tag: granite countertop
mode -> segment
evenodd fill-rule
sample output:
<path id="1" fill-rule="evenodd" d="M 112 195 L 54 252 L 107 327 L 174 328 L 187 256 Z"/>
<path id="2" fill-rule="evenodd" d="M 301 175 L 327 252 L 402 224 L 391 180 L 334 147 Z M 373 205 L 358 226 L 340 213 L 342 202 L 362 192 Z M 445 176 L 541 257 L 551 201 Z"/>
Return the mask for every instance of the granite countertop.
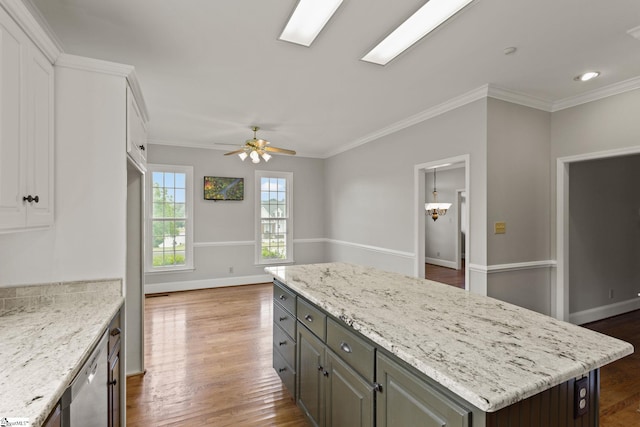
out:
<path id="1" fill-rule="evenodd" d="M 271 267 L 264 269 L 293 290 L 437 382 L 485 412 L 493 412 L 633 353 L 633 346 L 629 343 L 492 298 L 476 295 L 448 285 L 366 267 L 341 263 Z"/>
<path id="2" fill-rule="evenodd" d="M 0 288 L 0 390 L 0 417 L 29 419 L 32 427 L 41 426 L 79 370 L 92 349 L 97 344 L 113 317 L 122 306 L 122 282 L 118 280 L 62 283 L 14 288 Z"/>

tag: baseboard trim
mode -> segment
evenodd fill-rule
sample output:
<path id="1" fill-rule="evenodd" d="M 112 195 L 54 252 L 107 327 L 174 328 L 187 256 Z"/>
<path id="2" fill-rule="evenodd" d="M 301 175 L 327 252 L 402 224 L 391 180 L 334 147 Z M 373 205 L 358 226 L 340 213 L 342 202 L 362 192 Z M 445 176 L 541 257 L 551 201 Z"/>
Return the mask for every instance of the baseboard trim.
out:
<path id="1" fill-rule="evenodd" d="M 427 257 L 425 257 L 425 263 L 453 269 L 457 268 L 456 262 L 454 261 L 445 260 Z"/>
<path id="2" fill-rule="evenodd" d="M 160 283 L 149 284 L 145 284 L 144 288 L 145 294 L 150 294 L 166 292 L 171 292 L 192 290 L 213 288 L 244 285 L 269 282 L 274 278 L 270 275 L 265 274 L 263 275 L 241 276 L 233 277 L 210 279 Z"/>
<path id="3" fill-rule="evenodd" d="M 606 305 L 573 313 L 570 314 L 569 319 L 570 323 L 580 325 L 591 322 L 622 314 L 639 309 L 640 309 L 640 298 L 636 298 L 634 299 L 620 302 Z"/>

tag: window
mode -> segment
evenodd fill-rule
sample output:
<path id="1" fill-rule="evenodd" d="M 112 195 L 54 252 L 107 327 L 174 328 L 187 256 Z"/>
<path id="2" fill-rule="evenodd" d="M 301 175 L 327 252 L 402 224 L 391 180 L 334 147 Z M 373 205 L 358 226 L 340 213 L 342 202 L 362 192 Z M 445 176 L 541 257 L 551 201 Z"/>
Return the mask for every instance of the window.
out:
<path id="1" fill-rule="evenodd" d="M 293 253 L 292 238 L 293 232 L 292 219 L 292 188 L 293 174 L 285 172 L 274 172 L 256 171 L 257 217 L 257 227 L 256 263 L 261 264 L 269 264 L 293 262 Z"/>
<path id="2" fill-rule="evenodd" d="M 193 269 L 192 232 L 192 199 L 193 189 L 192 180 L 193 168 L 188 166 L 148 165 L 149 171 L 147 175 L 148 185 L 147 197 L 148 209 L 148 247 L 152 249 L 147 252 L 147 272 L 170 271 L 189 269 Z"/>

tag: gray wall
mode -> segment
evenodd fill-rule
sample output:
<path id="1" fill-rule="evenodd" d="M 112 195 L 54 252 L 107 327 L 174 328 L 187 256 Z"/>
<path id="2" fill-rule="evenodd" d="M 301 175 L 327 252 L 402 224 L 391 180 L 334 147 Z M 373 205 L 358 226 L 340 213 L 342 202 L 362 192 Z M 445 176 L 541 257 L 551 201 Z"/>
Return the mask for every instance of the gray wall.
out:
<path id="1" fill-rule="evenodd" d="M 256 265 L 254 253 L 255 227 L 255 170 L 293 172 L 293 196 L 294 258 L 297 263 L 314 263 L 324 261 L 324 220 L 323 215 L 324 175 L 323 160 L 300 157 L 275 156 L 267 163 L 254 164 L 249 161 L 242 162 L 237 156 L 223 156 L 224 151 L 207 149 L 189 148 L 151 144 L 148 153 L 148 162 L 158 164 L 189 165 L 194 167 L 194 267 L 195 271 L 155 274 L 146 274 L 145 279 L 147 291 L 152 292 L 164 289 L 156 284 L 172 284 L 202 281 L 203 286 L 214 286 L 220 284 L 239 284 L 245 277 L 249 283 L 259 275 L 265 275 L 263 266 Z M 245 196 L 243 201 L 207 201 L 203 199 L 203 176 L 243 177 L 245 181 Z M 233 267 L 233 273 L 229 273 L 229 267 Z M 314 241 L 303 241 L 310 238 Z"/>
<path id="2" fill-rule="evenodd" d="M 413 274 L 415 258 L 415 202 L 414 173 L 415 165 L 466 154 L 470 155 L 471 186 L 469 190 L 470 212 L 471 262 L 486 264 L 486 100 L 482 99 L 466 105 L 359 147 L 326 159 L 325 173 L 326 183 L 325 193 L 326 209 L 325 231 L 328 239 L 327 256 L 330 261 L 337 260 L 363 263 L 407 274 Z M 419 214 L 424 215 L 424 206 Z"/>
<path id="3" fill-rule="evenodd" d="M 570 312 L 573 313 L 606 305 L 636 299 L 640 288 L 640 155 L 572 163 L 570 167 L 570 225 L 569 229 L 570 283 Z M 613 297 L 609 298 L 609 291 L 613 291 Z"/>
<path id="4" fill-rule="evenodd" d="M 549 210 L 550 190 L 550 171 L 549 162 L 551 113 L 490 98 L 488 102 L 487 196 L 487 265 L 494 266 L 547 261 L 551 259 L 550 229 L 551 217 Z M 515 270 L 510 267 L 503 270 L 491 271 L 487 280 L 487 295 L 547 314 L 551 314 L 551 285 L 550 281 L 551 267 L 532 266 Z M 506 234 L 494 234 L 494 222 L 506 221 Z"/>
<path id="5" fill-rule="evenodd" d="M 436 186 L 438 194 L 438 201 L 445 203 L 452 203 L 451 207 L 447 212 L 445 216 L 441 216 L 434 222 L 429 216 L 425 222 L 425 257 L 428 259 L 445 261 L 445 263 L 456 263 L 456 240 L 458 236 L 456 236 L 458 211 L 457 206 L 457 190 L 465 190 L 465 169 L 463 167 L 454 169 L 438 169 L 436 172 Z M 428 170 L 425 177 L 425 200 L 430 203 L 433 198 L 433 170 Z"/>

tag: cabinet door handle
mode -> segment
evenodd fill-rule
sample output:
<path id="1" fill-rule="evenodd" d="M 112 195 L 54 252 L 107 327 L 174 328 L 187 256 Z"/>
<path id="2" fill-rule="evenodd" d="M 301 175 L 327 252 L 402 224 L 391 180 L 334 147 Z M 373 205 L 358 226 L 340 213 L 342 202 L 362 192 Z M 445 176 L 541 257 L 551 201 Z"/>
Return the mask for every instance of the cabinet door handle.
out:
<path id="1" fill-rule="evenodd" d="M 313 317 L 309 314 L 308 314 L 303 318 L 309 322 L 313 322 Z"/>
<path id="2" fill-rule="evenodd" d="M 108 385 L 116 386 L 115 385 L 117 384 L 117 380 L 115 379 L 113 380 L 109 382 L 108 381 Z"/>
<path id="3" fill-rule="evenodd" d="M 145 151 L 145 147 L 144 145 L 140 145 L 139 148 L 141 151 Z"/>
<path id="4" fill-rule="evenodd" d="M 373 387 L 374 391 L 381 392 L 383 391 L 383 389 L 382 385 L 376 382 L 373 385 Z"/>
<path id="5" fill-rule="evenodd" d="M 323 375 L 323 376 L 327 377 L 329 376 L 329 372 L 325 370 L 324 369 L 322 373 Z"/>
<path id="6" fill-rule="evenodd" d="M 351 353 L 352 351 L 349 345 L 345 342 L 341 342 L 340 344 L 340 348 L 345 352 L 347 353 Z"/>
<path id="7" fill-rule="evenodd" d="M 280 341 L 279 343 L 279 347 L 280 346 L 286 345 L 287 341 Z"/>
<path id="8" fill-rule="evenodd" d="M 282 367 L 284 368 L 279 368 L 278 371 L 279 372 L 281 373 L 286 371 L 286 367 Z"/>
<path id="9" fill-rule="evenodd" d="M 30 195 L 23 197 L 23 201 L 26 201 L 30 203 L 33 202 L 38 203 L 39 201 L 39 196 L 36 195 L 35 197 L 34 197 Z"/>
<path id="10" fill-rule="evenodd" d="M 110 335 L 112 336 L 116 336 L 120 334 L 121 333 L 121 329 L 119 328 L 113 328 L 115 329 L 111 330 Z"/>
<path id="11" fill-rule="evenodd" d="M 279 321 L 283 321 L 287 319 L 287 317 L 285 316 L 281 316 L 283 317 L 279 317 Z"/>
<path id="12" fill-rule="evenodd" d="M 283 294 L 282 293 L 279 297 L 279 299 L 283 301 L 287 299 L 285 295 Z"/>

